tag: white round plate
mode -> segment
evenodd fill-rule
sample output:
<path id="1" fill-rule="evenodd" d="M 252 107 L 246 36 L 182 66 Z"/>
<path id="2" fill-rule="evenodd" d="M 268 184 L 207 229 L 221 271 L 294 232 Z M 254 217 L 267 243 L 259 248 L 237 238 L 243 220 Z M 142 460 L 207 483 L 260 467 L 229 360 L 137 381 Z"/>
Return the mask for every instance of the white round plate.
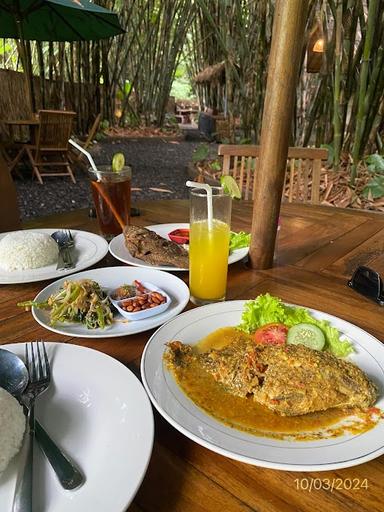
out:
<path id="1" fill-rule="evenodd" d="M 181 268 L 170 266 L 155 266 L 133 257 L 125 246 L 124 235 L 121 234 L 112 239 L 109 245 L 109 251 L 118 260 L 133 266 L 151 268 L 166 271 L 188 271 L 188 268 Z M 181 223 L 173 224 L 162 224 L 146 226 L 146 228 L 155 232 L 159 235 L 168 240 L 168 233 L 177 229 L 189 229 L 189 223 Z M 231 264 L 241 260 L 248 254 L 250 248 L 237 249 L 231 252 L 228 258 L 228 264 Z"/>
<path id="2" fill-rule="evenodd" d="M 189 300 L 189 290 L 186 284 L 180 279 L 170 274 L 156 270 L 122 266 L 120 267 L 108 267 L 81 272 L 71 276 L 71 280 L 86 279 L 91 279 L 97 282 L 107 292 L 123 284 L 131 284 L 135 279 L 152 283 L 165 291 L 172 301 L 167 310 L 155 316 L 135 321 L 129 321 L 125 319 L 114 309 L 114 322 L 109 326 L 103 329 L 90 329 L 79 323 L 59 323 L 52 327 L 49 318 L 49 311 L 32 307 L 32 313 L 36 321 L 49 330 L 72 337 L 93 338 L 109 338 L 129 335 L 145 331 L 158 326 L 171 319 L 184 309 Z M 67 278 L 63 278 L 50 284 L 39 293 L 34 300 L 38 302 L 46 301 L 51 294 L 57 292 Z"/>
<path id="3" fill-rule="evenodd" d="M 189 438 L 211 450 L 236 460 L 263 467 L 291 471 L 313 471 L 332 470 L 361 464 L 379 456 L 384 453 L 384 421 L 380 421 L 376 427 L 366 433 L 354 436 L 350 435 L 318 441 L 285 441 L 255 436 L 227 426 L 214 419 L 193 403 L 180 389 L 172 376 L 163 365 L 162 358 L 166 341 L 179 340 L 185 343 L 193 344 L 221 326 L 238 326 L 245 301 L 230 301 L 205 306 L 191 310 L 180 315 L 157 330 L 147 343 L 141 361 L 141 371 L 143 383 L 154 405 L 167 421 Z M 333 325 L 352 340 L 356 351 L 350 358 L 378 384 L 380 398 L 376 405 L 384 409 L 383 389 L 384 385 L 384 345 L 368 333 L 350 323 L 328 314 L 308 309 L 316 318 L 329 320 Z"/>
<path id="4" fill-rule="evenodd" d="M 152 450 L 154 431 L 152 408 L 142 385 L 130 370 L 116 360 L 100 352 L 76 345 L 57 343 L 45 343 L 52 367 L 52 381 L 48 389 L 36 402 L 36 416 L 52 437 L 76 462 L 85 475 L 86 482 L 75 491 L 63 491 L 49 463 L 37 447 L 34 451 L 35 456 L 34 473 L 34 510 L 43 512 L 124 512 L 133 499 L 145 474 Z M 20 460 L 18 455 L 10 464 L 0 481 L 0 511 L 11 511 L 18 466 Z M 1 347 L 23 357 L 24 344 L 10 344 Z"/>
<path id="5" fill-rule="evenodd" d="M 40 268 L 16 271 L 7 271 L 0 268 L 0 284 L 14 284 L 36 282 L 59 277 L 77 272 L 93 265 L 102 259 L 108 252 L 108 244 L 105 239 L 98 235 L 90 232 L 82 231 L 71 229 L 71 232 L 74 238 L 75 244 L 73 252 L 76 264 L 75 268 L 63 270 L 56 270 L 56 263 Z M 31 229 L 25 231 L 51 234 L 60 229 L 58 228 Z M 3 237 L 9 233 L 0 233 L 0 241 Z"/>

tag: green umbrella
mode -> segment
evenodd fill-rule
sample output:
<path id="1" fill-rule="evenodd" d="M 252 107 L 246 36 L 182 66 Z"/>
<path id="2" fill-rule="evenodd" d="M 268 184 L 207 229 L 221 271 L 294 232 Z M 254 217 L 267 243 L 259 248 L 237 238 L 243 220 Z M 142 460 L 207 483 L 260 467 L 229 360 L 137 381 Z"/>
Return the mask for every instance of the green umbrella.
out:
<path id="1" fill-rule="evenodd" d="M 50 41 L 69 41 L 96 40 L 111 37 L 125 32 L 119 23 L 117 14 L 86 0 L 0 0 L 0 37 L 20 39 L 24 68 L 29 78 L 28 84 L 32 107 L 34 111 L 34 101 L 32 75 L 28 60 L 26 57 L 25 40 Z"/>
<path id="2" fill-rule="evenodd" d="M 9 38 L 20 38 L 26 40 L 49 41 L 63 41 L 95 40 L 114 36 L 125 32 L 120 25 L 116 14 L 87 0 L 0 0 L 0 37 Z"/>

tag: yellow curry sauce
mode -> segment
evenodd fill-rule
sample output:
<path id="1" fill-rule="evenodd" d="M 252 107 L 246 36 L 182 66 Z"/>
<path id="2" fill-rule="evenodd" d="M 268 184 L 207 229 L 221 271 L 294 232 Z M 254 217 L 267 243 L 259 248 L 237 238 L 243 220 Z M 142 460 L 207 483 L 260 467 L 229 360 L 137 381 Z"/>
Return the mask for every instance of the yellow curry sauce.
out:
<path id="1" fill-rule="evenodd" d="M 226 392 L 222 385 L 214 380 L 213 376 L 193 361 L 188 367 L 173 367 L 172 372 L 178 384 L 185 394 L 198 406 L 216 419 L 229 426 L 255 435 L 280 439 L 313 440 L 338 436 L 347 433 L 357 434 L 370 429 L 381 419 L 377 409 L 368 411 L 335 409 L 298 416 L 282 416 L 255 402 L 252 398 L 244 398 L 232 395 Z M 222 349 L 240 336 L 248 336 L 232 327 L 225 327 L 215 331 L 199 342 L 194 348 L 199 352 L 205 352 L 211 349 Z M 344 426 L 339 426 L 342 421 Z"/>

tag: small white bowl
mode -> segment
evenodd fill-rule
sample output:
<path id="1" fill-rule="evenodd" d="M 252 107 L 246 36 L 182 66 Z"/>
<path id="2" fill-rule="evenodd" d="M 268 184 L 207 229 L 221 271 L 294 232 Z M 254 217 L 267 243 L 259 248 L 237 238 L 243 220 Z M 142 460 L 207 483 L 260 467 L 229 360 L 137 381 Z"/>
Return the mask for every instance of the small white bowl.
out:
<path id="1" fill-rule="evenodd" d="M 119 312 L 123 317 L 133 321 L 137 320 L 141 320 L 149 317 L 154 316 L 163 312 L 168 308 L 171 302 L 171 299 L 166 292 L 158 287 L 152 283 L 146 282 L 142 282 L 143 286 L 147 289 L 151 291 L 155 291 L 160 293 L 166 297 L 166 301 L 158 306 L 135 312 L 128 312 L 121 308 L 120 304 L 125 301 L 131 299 L 126 299 L 118 300 L 112 299 L 110 295 L 108 295 L 110 300 L 113 305 Z"/>

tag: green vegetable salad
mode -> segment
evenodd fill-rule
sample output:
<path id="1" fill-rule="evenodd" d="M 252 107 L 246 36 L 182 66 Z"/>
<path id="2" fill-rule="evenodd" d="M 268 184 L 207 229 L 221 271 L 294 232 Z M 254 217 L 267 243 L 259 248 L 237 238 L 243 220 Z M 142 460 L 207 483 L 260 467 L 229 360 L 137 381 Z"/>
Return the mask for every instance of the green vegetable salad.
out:
<path id="1" fill-rule="evenodd" d="M 268 294 L 260 295 L 254 300 L 248 301 L 245 305 L 240 324 L 238 328 L 243 331 L 251 334 L 264 325 L 275 323 L 283 324 L 289 328 L 298 324 L 311 324 L 318 327 L 324 335 L 325 339 L 325 344 L 324 349 L 329 351 L 338 357 L 344 357 L 353 351 L 352 344 L 348 341 L 341 340 L 339 331 L 335 328 L 331 326 L 327 320 L 316 320 L 307 309 L 300 307 L 287 306 L 277 297 L 272 296 Z"/>
<path id="2" fill-rule="evenodd" d="M 230 235 L 230 241 L 229 248 L 230 252 L 236 249 L 244 248 L 245 247 L 249 247 L 250 243 L 250 239 L 251 237 L 250 233 L 246 233 L 246 232 L 241 231 L 237 233 L 235 232 L 231 232 Z"/>

